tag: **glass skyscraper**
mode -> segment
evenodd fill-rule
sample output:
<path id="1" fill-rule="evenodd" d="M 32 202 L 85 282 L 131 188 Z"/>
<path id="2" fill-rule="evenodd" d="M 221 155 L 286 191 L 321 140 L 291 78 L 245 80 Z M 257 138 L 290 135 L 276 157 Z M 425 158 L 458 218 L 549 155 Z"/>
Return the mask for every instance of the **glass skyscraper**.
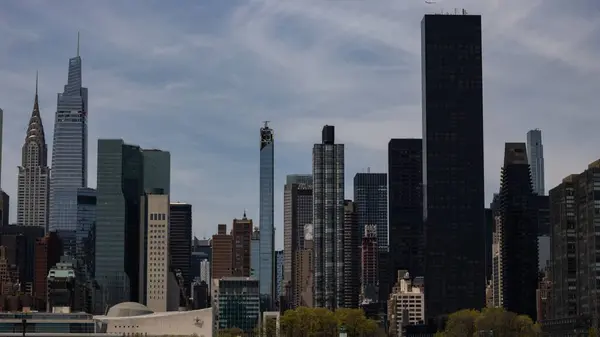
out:
<path id="1" fill-rule="evenodd" d="M 50 180 L 50 209 L 48 230 L 76 230 L 77 224 L 77 192 L 78 188 L 87 186 L 87 124 L 88 90 L 82 86 L 82 74 L 81 67 L 82 63 L 78 46 L 77 56 L 69 60 L 68 81 L 63 92 L 58 94 L 57 103 L 57 110 L 55 116 L 52 158 L 52 172 Z"/>
<path id="2" fill-rule="evenodd" d="M 121 139 L 98 139 L 97 178 L 96 241 L 95 277 L 102 289 L 101 310 L 124 301 L 140 301 L 139 296 L 140 233 L 140 204 L 143 193 L 143 159 L 142 150 L 137 146 L 125 144 Z"/>
<path id="3" fill-rule="evenodd" d="M 313 214 L 314 236 L 314 306 L 327 308 L 331 310 L 344 306 L 344 228 L 344 144 L 335 144 L 334 137 L 335 130 L 333 126 L 325 125 L 322 131 L 322 143 L 313 145 Z"/>
<path id="4" fill-rule="evenodd" d="M 76 257 L 86 276 L 90 280 L 94 278 L 95 266 L 95 234 L 97 195 L 95 189 L 87 188 L 79 188 L 78 193 L 77 202 L 78 206 L 77 217 L 76 244 Z"/>
<path id="5" fill-rule="evenodd" d="M 537 129 L 528 131 L 527 136 L 527 149 L 528 161 L 531 168 L 531 178 L 533 185 L 533 192 L 541 196 L 545 194 L 544 171 L 544 160 L 542 138 L 541 130 Z"/>
<path id="6" fill-rule="evenodd" d="M 258 277 L 260 281 L 260 292 L 262 309 L 270 310 L 273 305 L 275 260 L 274 259 L 274 154 L 273 131 L 268 125 L 266 121 L 264 125 L 260 130 L 260 199 L 259 211 L 260 220 L 259 224 L 260 238 L 260 256 Z"/>

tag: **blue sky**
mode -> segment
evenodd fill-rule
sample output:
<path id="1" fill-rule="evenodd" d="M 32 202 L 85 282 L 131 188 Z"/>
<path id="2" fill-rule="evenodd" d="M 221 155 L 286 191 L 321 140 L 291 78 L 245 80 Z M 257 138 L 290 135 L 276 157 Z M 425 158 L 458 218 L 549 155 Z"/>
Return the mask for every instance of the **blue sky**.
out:
<path id="1" fill-rule="evenodd" d="M 36 68 L 40 76 L 40 106 L 50 148 L 57 95 L 66 82 L 68 58 L 75 56 L 77 34 L 80 30 L 84 85 L 89 88 L 89 182 L 95 187 L 97 138 L 119 138 L 146 148 L 160 148 L 172 152 L 172 200 L 191 202 L 194 207 L 194 231 L 197 236 L 211 235 L 219 222 L 229 224 L 247 208 L 249 216 L 258 220 L 258 169 L 259 129 L 263 120 L 270 120 L 276 136 L 276 210 L 277 246 L 282 248 L 283 186 L 286 174 L 311 172 L 311 150 L 324 124 L 336 125 L 337 142 L 346 143 L 346 198 L 352 198 L 352 176 L 370 167 L 372 172 L 386 172 L 388 139 L 421 136 L 420 21 L 423 14 L 466 8 L 471 14 L 483 14 L 486 196 L 488 200 L 498 187 L 504 142 L 524 141 L 528 129 L 542 128 L 545 148 L 547 189 L 556 185 L 566 175 L 583 170 L 589 162 L 599 158 L 600 94 L 600 5 L 594 0 L 440 0 L 433 6 L 418 0 L 214 0 L 42 1 L 0 1 L 0 107 L 5 110 L 2 186 L 11 196 L 11 221 L 15 221 L 17 168 L 33 101 Z"/>

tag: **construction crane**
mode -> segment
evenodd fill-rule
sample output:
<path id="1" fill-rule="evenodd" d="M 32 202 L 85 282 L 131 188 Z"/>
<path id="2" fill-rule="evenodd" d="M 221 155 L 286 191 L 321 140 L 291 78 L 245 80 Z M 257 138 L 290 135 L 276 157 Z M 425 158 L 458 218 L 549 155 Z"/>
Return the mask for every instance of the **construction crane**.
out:
<path id="1" fill-rule="evenodd" d="M 180 292 L 181 297 L 183 298 L 185 302 L 185 306 L 186 310 L 188 310 L 192 307 L 190 305 L 188 296 L 186 296 L 186 291 L 185 284 L 183 276 L 181 269 L 175 269 L 174 272 L 178 285 Z"/>

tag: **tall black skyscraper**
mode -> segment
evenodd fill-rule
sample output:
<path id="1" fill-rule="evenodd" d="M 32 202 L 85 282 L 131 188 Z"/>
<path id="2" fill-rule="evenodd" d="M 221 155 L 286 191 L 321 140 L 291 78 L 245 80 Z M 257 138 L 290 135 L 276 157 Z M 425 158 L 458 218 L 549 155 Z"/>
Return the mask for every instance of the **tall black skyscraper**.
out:
<path id="1" fill-rule="evenodd" d="M 505 147 L 504 164 L 502 170 L 500 196 L 500 217 L 501 221 L 500 238 L 500 253 L 502 260 L 502 290 L 503 306 L 508 310 L 516 313 L 529 315 L 529 317 L 536 317 L 536 291 L 538 283 L 538 267 L 537 216 L 533 198 L 533 192 L 530 174 L 530 169 L 527 159 L 525 143 L 506 143 Z"/>
<path id="2" fill-rule="evenodd" d="M 182 274 L 186 291 L 189 297 L 191 293 L 191 282 L 190 275 L 191 271 L 192 239 L 192 205 L 184 203 L 170 203 L 170 221 L 169 244 L 169 249 L 171 256 L 171 268 L 175 270 L 179 269 Z M 186 302 L 179 302 L 182 304 Z"/>
<path id="3" fill-rule="evenodd" d="M 391 139 L 388 145 L 389 203 L 389 244 L 392 270 L 388 271 L 395 275 L 399 269 L 408 270 L 411 275 L 422 276 L 424 271 L 423 247 L 424 243 L 422 220 L 423 215 L 421 186 L 422 180 L 422 139 Z"/>
<path id="4" fill-rule="evenodd" d="M 483 131 L 482 57 L 481 15 L 425 15 L 422 21 L 423 185 L 424 224 L 426 261 L 425 265 L 426 313 L 429 318 L 467 308 L 481 308 L 485 302 L 484 182 Z"/>

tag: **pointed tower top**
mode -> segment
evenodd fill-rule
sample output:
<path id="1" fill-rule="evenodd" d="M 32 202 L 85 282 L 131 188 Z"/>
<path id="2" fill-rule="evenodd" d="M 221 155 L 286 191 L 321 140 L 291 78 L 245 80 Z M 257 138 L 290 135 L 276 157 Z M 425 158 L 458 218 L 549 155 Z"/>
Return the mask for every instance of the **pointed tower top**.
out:
<path id="1" fill-rule="evenodd" d="M 246 209 L 244 209 L 243 218 L 243 219 L 247 219 L 246 213 Z"/>
<path id="2" fill-rule="evenodd" d="M 34 106 L 33 110 L 39 112 L 38 94 L 38 77 L 39 73 L 40 72 L 36 71 L 36 76 L 35 91 Z"/>
<path id="3" fill-rule="evenodd" d="M 80 33 L 78 30 L 77 41 L 77 55 L 75 56 L 79 57 L 80 55 Z"/>

